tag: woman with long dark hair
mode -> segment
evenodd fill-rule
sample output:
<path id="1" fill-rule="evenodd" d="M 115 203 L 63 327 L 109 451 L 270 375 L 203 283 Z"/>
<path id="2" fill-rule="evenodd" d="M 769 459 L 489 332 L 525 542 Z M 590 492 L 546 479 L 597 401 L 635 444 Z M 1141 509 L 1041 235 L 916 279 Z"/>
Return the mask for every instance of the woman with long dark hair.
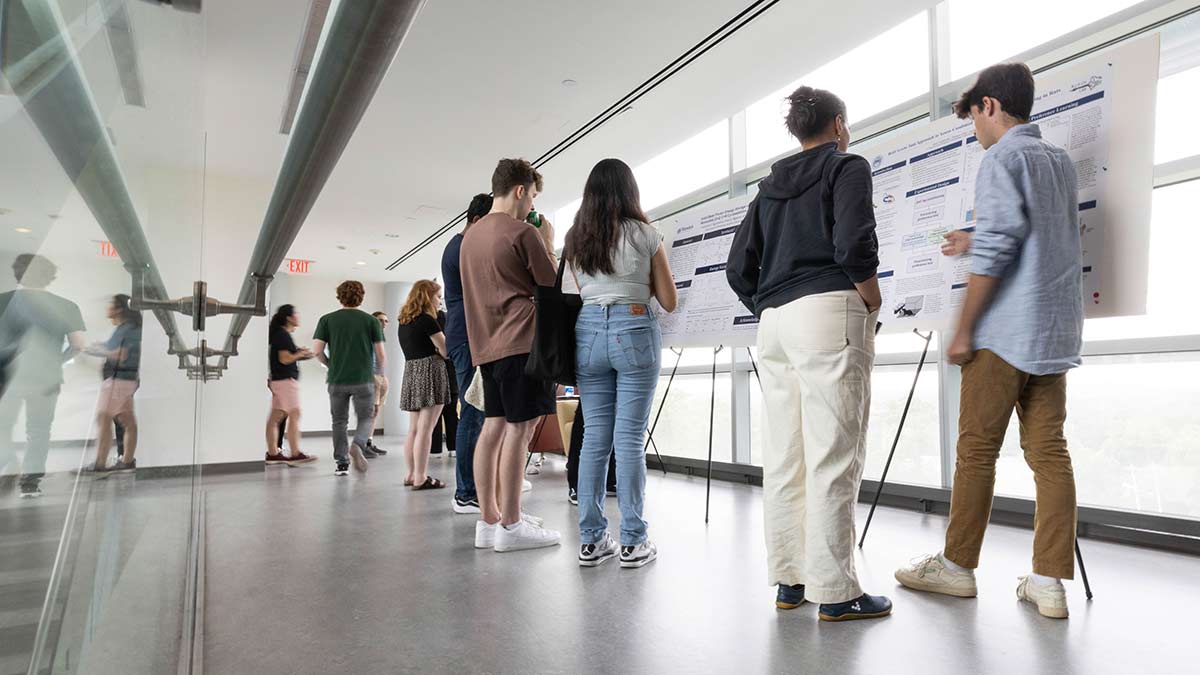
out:
<path id="1" fill-rule="evenodd" d="M 870 166 L 865 158 L 847 153 L 849 138 L 844 102 L 831 92 L 801 86 L 791 96 L 786 125 L 803 150 L 774 164 L 735 235 L 726 270 L 731 289 L 759 319 L 758 346 L 763 388 L 765 441 L 763 456 L 764 512 L 770 583 L 777 585 L 776 607 L 791 610 L 807 600 L 820 603 L 819 618 L 829 621 L 876 618 L 891 612 L 888 598 L 863 594 L 854 567 L 855 510 L 864 462 L 876 320 L 881 303 Z"/>
<path id="2" fill-rule="evenodd" d="M 618 159 L 603 159 L 593 168 L 587 180 L 581 206 L 567 236 L 564 256 L 580 289 L 584 304 L 576 325 L 576 369 L 585 425 L 578 475 L 579 522 L 581 542 L 579 565 L 591 567 L 619 555 L 621 567 L 641 567 L 657 558 L 657 549 L 648 537 L 643 511 L 646 469 L 644 454 L 645 431 L 661 364 L 661 332 L 650 301 L 654 297 L 665 311 L 673 311 L 677 303 L 676 290 L 660 234 L 642 211 L 638 186 L 630 168 Z M 618 498 L 621 515 L 620 550 L 609 534 L 603 506 L 606 472 L 610 450 L 615 448 Z"/>
<path id="3" fill-rule="evenodd" d="M 314 358 L 310 349 L 297 347 L 291 335 L 300 324 L 300 315 L 292 304 L 282 304 L 269 322 L 269 386 L 272 396 L 271 408 L 266 425 L 267 454 L 264 461 L 268 465 L 288 465 L 293 466 L 314 461 L 316 457 L 307 455 L 300 450 L 300 412 L 299 361 Z M 283 453 L 280 428 L 286 419 L 286 436 L 292 453 L 289 457 Z"/>
<path id="4" fill-rule="evenodd" d="M 446 487 L 442 481 L 427 475 L 429 452 L 433 427 L 438 423 L 443 406 L 451 402 L 448 372 L 445 363 L 446 356 L 445 337 L 437 321 L 437 311 L 440 299 L 441 289 L 433 280 L 420 280 L 414 283 L 398 318 L 398 338 L 406 360 L 400 394 L 400 407 L 411 414 L 405 445 L 405 456 L 409 472 L 403 484 L 417 490 L 439 489 Z"/>
<path id="5" fill-rule="evenodd" d="M 133 404 L 134 395 L 139 385 L 140 356 L 142 339 L 142 316 L 130 307 L 131 297 L 124 294 L 116 294 L 112 298 L 105 313 L 116 328 L 107 341 L 93 345 L 87 353 L 104 358 L 103 377 L 96 416 L 97 428 L 97 449 L 95 470 L 124 473 L 136 470 L 135 454 L 138 436 L 138 427 Z M 123 434 L 122 453 L 111 468 L 107 467 L 108 455 L 112 446 L 114 420 L 120 425 Z"/>

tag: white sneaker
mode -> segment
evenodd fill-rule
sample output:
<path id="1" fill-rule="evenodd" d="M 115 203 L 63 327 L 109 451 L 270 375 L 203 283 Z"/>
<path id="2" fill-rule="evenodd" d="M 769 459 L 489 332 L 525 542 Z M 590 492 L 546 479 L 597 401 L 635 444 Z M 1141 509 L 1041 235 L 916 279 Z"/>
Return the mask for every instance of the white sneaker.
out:
<path id="1" fill-rule="evenodd" d="M 452 497 L 452 508 L 455 513 L 460 514 L 474 514 L 481 513 L 481 509 L 478 504 L 477 499 L 472 499 L 461 501 L 456 497 Z"/>
<path id="2" fill-rule="evenodd" d="M 657 559 L 657 550 L 655 545 L 648 539 L 635 546 L 622 546 L 620 553 L 620 566 L 623 568 L 640 568 Z"/>
<path id="3" fill-rule="evenodd" d="M 1019 582 L 1016 593 L 1019 600 L 1035 604 L 1040 614 L 1050 618 L 1063 619 L 1068 618 L 1069 613 L 1067 604 L 1065 588 L 1061 582 L 1057 582 L 1047 585 L 1037 584 L 1030 576 L 1021 576 Z"/>
<path id="4" fill-rule="evenodd" d="M 498 523 L 490 524 L 482 520 L 478 520 L 476 524 L 475 541 L 474 546 L 478 549 L 490 549 L 494 548 Z"/>
<path id="5" fill-rule="evenodd" d="M 523 480 L 522 488 L 522 492 L 525 493 L 531 492 L 533 487 L 531 482 L 527 480 Z"/>
<path id="6" fill-rule="evenodd" d="M 558 545 L 561 537 L 560 533 L 537 526 L 523 520 L 511 529 L 503 526 L 497 526 L 495 534 L 495 552 L 504 552 L 548 547 Z"/>
<path id="7" fill-rule="evenodd" d="M 365 473 L 368 469 L 367 459 L 356 443 L 350 443 L 349 454 L 353 465 L 356 470 L 361 473 Z"/>
<path id="8" fill-rule="evenodd" d="M 914 590 L 937 593 L 959 597 L 977 597 L 978 591 L 973 570 L 968 569 L 961 572 L 952 571 L 946 565 L 941 553 L 914 560 L 908 567 L 897 570 L 894 575 L 897 581 L 904 586 Z"/>
<path id="9" fill-rule="evenodd" d="M 618 555 L 618 548 L 616 543 L 608 533 L 605 533 L 604 537 L 601 541 L 594 544 L 581 544 L 578 560 L 579 565 L 585 567 L 595 567 Z"/>

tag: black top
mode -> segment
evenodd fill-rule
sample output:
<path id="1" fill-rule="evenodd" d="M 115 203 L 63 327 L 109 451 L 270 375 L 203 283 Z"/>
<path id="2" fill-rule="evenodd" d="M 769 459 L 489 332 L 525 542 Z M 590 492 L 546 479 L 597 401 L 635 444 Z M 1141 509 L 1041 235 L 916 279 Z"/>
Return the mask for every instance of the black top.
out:
<path id="1" fill-rule="evenodd" d="M 269 337 L 269 353 L 270 375 L 271 380 L 299 379 L 299 369 L 298 360 L 289 364 L 283 364 L 279 358 L 279 352 L 284 351 L 294 354 L 299 351 L 290 333 L 280 325 L 271 329 Z"/>
<path id="2" fill-rule="evenodd" d="M 142 327 L 140 321 L 125 321 L 117 326 L 104 347 L 111 352 L 123 352 L 123 358 L 112 358 L 106 359 L 103 369 L 103 379 L 111 379 L 134 381 L 139 380 L 140 358 L 142 339 Z"/>
<path id="3" fill-rule="evenodd" d="M 460 267 L 460 253 L 464 235 L 460 233 L 454 235 L 445 248 L 441 264 L 442 278 L 447 315 L 443 325 L 446 339 L 446 347 L 449 352 L 461 344 L 468 342 Z"/>
<path id="4" fill-rule="evenodd" d="M 400 324 L 398 328 L 399 342 L 406 360 L 415 360 L 429 357 L 438 354 L 430 336 L 443 332 L 437 320 L 426 314 L 421 314 L 407 324 Z"/>
<path id="5" fill-rule="evenodd" d="M 733 240 L 726 270 L 729 286 L 755 315 L 809 295 L 839 290 L 850 290 L 876 273 L 879 263 L 872 194 L 871 167 L 865 158 L 838 151 L 832 142 L 802 152 L 774 163 L 770 176 L 764 180 Z"/>

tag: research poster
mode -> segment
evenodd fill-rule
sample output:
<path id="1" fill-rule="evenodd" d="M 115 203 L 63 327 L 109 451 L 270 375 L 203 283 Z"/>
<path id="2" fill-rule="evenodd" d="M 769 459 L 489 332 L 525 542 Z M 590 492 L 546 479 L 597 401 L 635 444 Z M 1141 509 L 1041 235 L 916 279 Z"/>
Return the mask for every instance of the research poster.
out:
<path id="1" fill-rule="evenodd" d="M 881 319 L 891 330 L 948 326 L 963 302 L 970 265 L 970 254 L 944 257 L 939 250 L 946 234 L 953 230 L 974 230 L 975 179 L 984 151 L 974 135 L 970 120 L 942 119 L 921 132 L 889 143 L 866 154 L 872 165 L 875 211 L 880 249 L 879 277 L 884 302 Z M 1044 139 L 1068 151 L 1078 173 L 1079 224 L 1083 242 L 1083 273 L 1086 304 L 1091 308 L 1105 303 L 1103 255 L 1110 118 L 1112 64 L 1100 62 L 1069 79 L 1040 83 L 1031 121 L 1039 125 Z"/>
<path id="2" fill-rule="evenodd" d="M 725 269 L 733 237 L 747 210 L 751 198 L 741 197 L 698 207 L 673 218 L 673 234 L 669 232 L 665 243 L 679 298 L 677 310 L 670 314 L 657 310 L 665 346 L 732 345 L 750 346 L 755 343 L 757 320 L 740 302 L 727 283 Z"/>

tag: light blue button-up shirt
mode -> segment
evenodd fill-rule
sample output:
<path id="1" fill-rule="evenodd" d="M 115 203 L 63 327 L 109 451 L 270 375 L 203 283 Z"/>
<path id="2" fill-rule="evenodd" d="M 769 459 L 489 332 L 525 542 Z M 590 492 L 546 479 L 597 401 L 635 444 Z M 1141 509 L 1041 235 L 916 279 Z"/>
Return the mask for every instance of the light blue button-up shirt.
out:
<path id="1" fill-rule="evenodd" d="M 1043 140 L 1037 124 L 1024 124 L 1011 128 L 983 157 L 978 170 L 975 193 L 976 227 L 972 243 L 971 273 L 1001 279 L 995 294 L 976 327 L 973 342 L 975 349 L 987 349 L 1021 371 L 1034 375 L 1058 374 L 1081 364 L 1083 316 L 1082 263 L 1076 173 L 1068 152 Z"/>

